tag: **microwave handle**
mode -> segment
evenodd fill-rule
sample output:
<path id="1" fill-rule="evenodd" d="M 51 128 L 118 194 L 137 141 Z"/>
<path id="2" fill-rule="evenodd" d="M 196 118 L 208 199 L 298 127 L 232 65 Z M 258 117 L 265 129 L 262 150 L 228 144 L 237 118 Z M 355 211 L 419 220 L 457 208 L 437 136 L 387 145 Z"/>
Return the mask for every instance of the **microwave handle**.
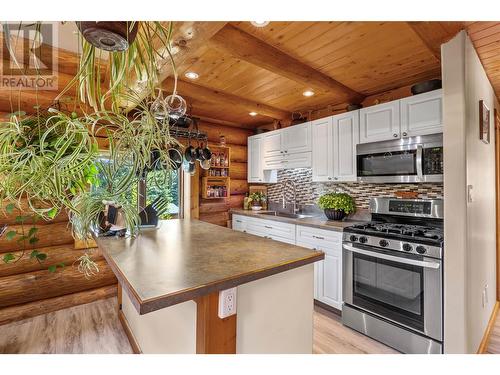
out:
<path id="1" fill-rule="evenodd" d="M 436 262 L 422 261 L 400 257 L 388 255 L 371 251 L 360 249 L 347 244 L 343 244 L 343 248 L 354 253 L 358 253 L 364 255 L 376 258 L 392 261 L 405 264 L 418 266 L 426 268 L 439 269 L 440 267 L 440 263 Z"/>
<path id="2" fill-rule="evenodd" d="M 417 145 L 416 156 L 416 169 L 417 175 L 420 181 L 423 181 L 423 146 L 420 144 Z"/>

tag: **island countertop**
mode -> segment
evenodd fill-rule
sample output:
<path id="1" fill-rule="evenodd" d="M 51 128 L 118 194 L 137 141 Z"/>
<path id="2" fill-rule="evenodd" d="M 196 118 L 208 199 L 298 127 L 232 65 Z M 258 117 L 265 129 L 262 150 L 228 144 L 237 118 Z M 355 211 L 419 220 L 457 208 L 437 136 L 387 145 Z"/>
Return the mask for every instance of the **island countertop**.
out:
<path id="1" fill-rule="evenodd" d="M 193 299 L 207 294 L 226 289 L 324 259 L 324 253 L 235 231 L 230 229 L 196 220 L 175 219 L 162 221 L 158 230 L 148 230 L 133 238 L 99 237 L 96 241 L 122 286 L 126 291 L 140 315 Z"/>

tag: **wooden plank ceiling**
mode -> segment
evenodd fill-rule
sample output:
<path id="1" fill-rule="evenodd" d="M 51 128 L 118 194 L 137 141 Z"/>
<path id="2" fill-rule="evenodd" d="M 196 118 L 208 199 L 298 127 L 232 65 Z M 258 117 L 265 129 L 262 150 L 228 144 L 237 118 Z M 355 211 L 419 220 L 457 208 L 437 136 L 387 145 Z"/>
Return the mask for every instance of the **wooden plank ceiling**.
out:
<path id="1" fill-rule="evenodd" d="M 360 102 L 363 98 L 440 76 L 439 48 L 441 44 L 452 38 L 464 25 L 459 22 L 273 22 L 259 29 L 248 22 L 236 22 L 228 24 L 217 33 L 185 63 L 179 67 L 179 77 L 186 82 L 185 72 L 196 72 L 200 77 L 186 85 L 180 84 L 179 93 L 186 96 L 191 102 L 194 114 L 219 119 L 245 127 L 255 127 L 284 117 L 290 119 L 291 113 L 297 110 L 302 113 L 335 105 Z M 194 84 L 208 89 L 197 95 Z M 312 90 L 316 94 L 311 97 L 303 96 L 304 90 Z M 234 105 L 235 97 L 244 98 L 244 104 Z M 172 82 L 167 81 L 163 87 L 172 88 Z M 254 117 L 248 115 L 252 111 L 259 113 Z M 266 106 L 265 110 L 261 110 L 260 106 Z"/>
<path id="2" fill-rule="evenodd" d="M 488 77 L 493 87 L 498 98 L 500 98 L 500 22 L 466 22 L 466 29 L 477 52 Z"/>
<path id="3" fill-rule="evenodd" d="M 175 22 L 174 27 L 180 32 L 174 43 L 180 51 L 177 56 L 178 74 L 181 81 L 178 87 L 179 94 L 187 98 L 192 114 L 213 122 L 247 128 L 252 128 L 278 120 L 290 121 L 293 111 L 306 114 L 310 111 L 328 108 L 344 108 L 346 104 L 360 102 L 365 98 L 440 76 L 440 45 L 450 39 L 464 26 L 462 22 L 272 22 L 260 29 L 249 22 L 200 22 L 201 27 L 183 22 Z M 76 66 L 76 57 L 71 61 L 70 53 L 63 51 L 59 53 L 61 65 L 68 66 L 60 82 L 68 81 Z M 13 100 L 2 93 L 0 97 L 0 112 L 10 112 L 11 102 L 18 103 L 16 94 Z M 494 76 L 500 81 L 499 64 L 494 67 L 495 55 L 489 47 L 484 52 L 491 58 Z M 37 100 L 48 103 L 55 97 L 55 92 L 39 92 Z M 33 92 L 23 92 L 20 102 L 27 105 L 34 101 Z M 173 87 L 171 74 L 167 72 L 162 87 L 169 91 Z M 195 80 L 187 80 L 185 72 L 196 72 L 200 77 Z M 316 95 L 309 97 L 303 96 L 304 90 L 312 90 Z M 210 30 L 201 35 L 195 30 Z M 483 39 L 490 40 L 493 34 L 487 34 Z M 250 116 L 248 112 L 257 112 L 257 116 Z M 496 30 L 494 25 L 490 25 L 491 31 Z M 496 39 L 497 49 L 500 44 Z"/>

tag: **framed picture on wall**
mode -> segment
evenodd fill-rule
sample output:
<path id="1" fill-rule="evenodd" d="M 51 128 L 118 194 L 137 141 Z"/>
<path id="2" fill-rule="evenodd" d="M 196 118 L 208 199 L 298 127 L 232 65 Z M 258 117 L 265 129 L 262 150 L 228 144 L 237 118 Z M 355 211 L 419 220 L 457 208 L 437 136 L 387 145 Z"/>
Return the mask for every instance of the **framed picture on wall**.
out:
<path id="1" fill-rule="evenodd" d="M 490 142 L 490 111 L 488 107 L 486 105 L 483 100 L 479 100 L 479 118 L 480 134 L 480 138 L 484 143 L 489 144 Z"/>

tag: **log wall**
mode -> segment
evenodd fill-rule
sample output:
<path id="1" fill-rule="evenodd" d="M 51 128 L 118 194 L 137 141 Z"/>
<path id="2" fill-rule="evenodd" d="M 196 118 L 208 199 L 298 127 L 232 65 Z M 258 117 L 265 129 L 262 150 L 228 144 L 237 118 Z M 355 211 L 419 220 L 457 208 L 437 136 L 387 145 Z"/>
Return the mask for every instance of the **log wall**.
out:
<path id="1" fill-rule="evenodd" d="M 24 257 L 15 262 L 5 263 L 0 259 L 0 325 L 69 307 L 116 295 L 117 280 L 100 252 L 96 249 L 76 250 L 67 217 L 63 212 L 50 222 L 40 220 L 36 223 L 37 231 L 36 236 L 39 240 L 34 248 L 30 244 L 25 249 Z M 16 215 L 32 216 L 31 212 L 26 209 L 26 202 L 21 201 L 21 205 L 10 214 L 0 209 L 0 224 L 8 224 L 7 232 L 14 230 L 21 231 L 21 227 L 16 221 Z M 86 252 L 90 253 L 93 260 L 97 261 L 100 272 L 92 277 L 86 278 L 77 270 L 75 260 Z M 7 253 L 12 253 L 17 257 L 23 253 L 23 244 L 17 241 L 18 235 L 12 240 L 8 240 L 5 233 L 0 239 L 0 258 Z M 47 254 L 47 260 L 40 262 L 29 258 L 30 252 L 34 249 Z M 48 271 L 49 266 L 63 263 L 66 266 L 53 273 Z M 27 219 L 25 227 L 26 233 L 32 225 Z M 4 202 L 3 207 L 8 203 Z"/>

